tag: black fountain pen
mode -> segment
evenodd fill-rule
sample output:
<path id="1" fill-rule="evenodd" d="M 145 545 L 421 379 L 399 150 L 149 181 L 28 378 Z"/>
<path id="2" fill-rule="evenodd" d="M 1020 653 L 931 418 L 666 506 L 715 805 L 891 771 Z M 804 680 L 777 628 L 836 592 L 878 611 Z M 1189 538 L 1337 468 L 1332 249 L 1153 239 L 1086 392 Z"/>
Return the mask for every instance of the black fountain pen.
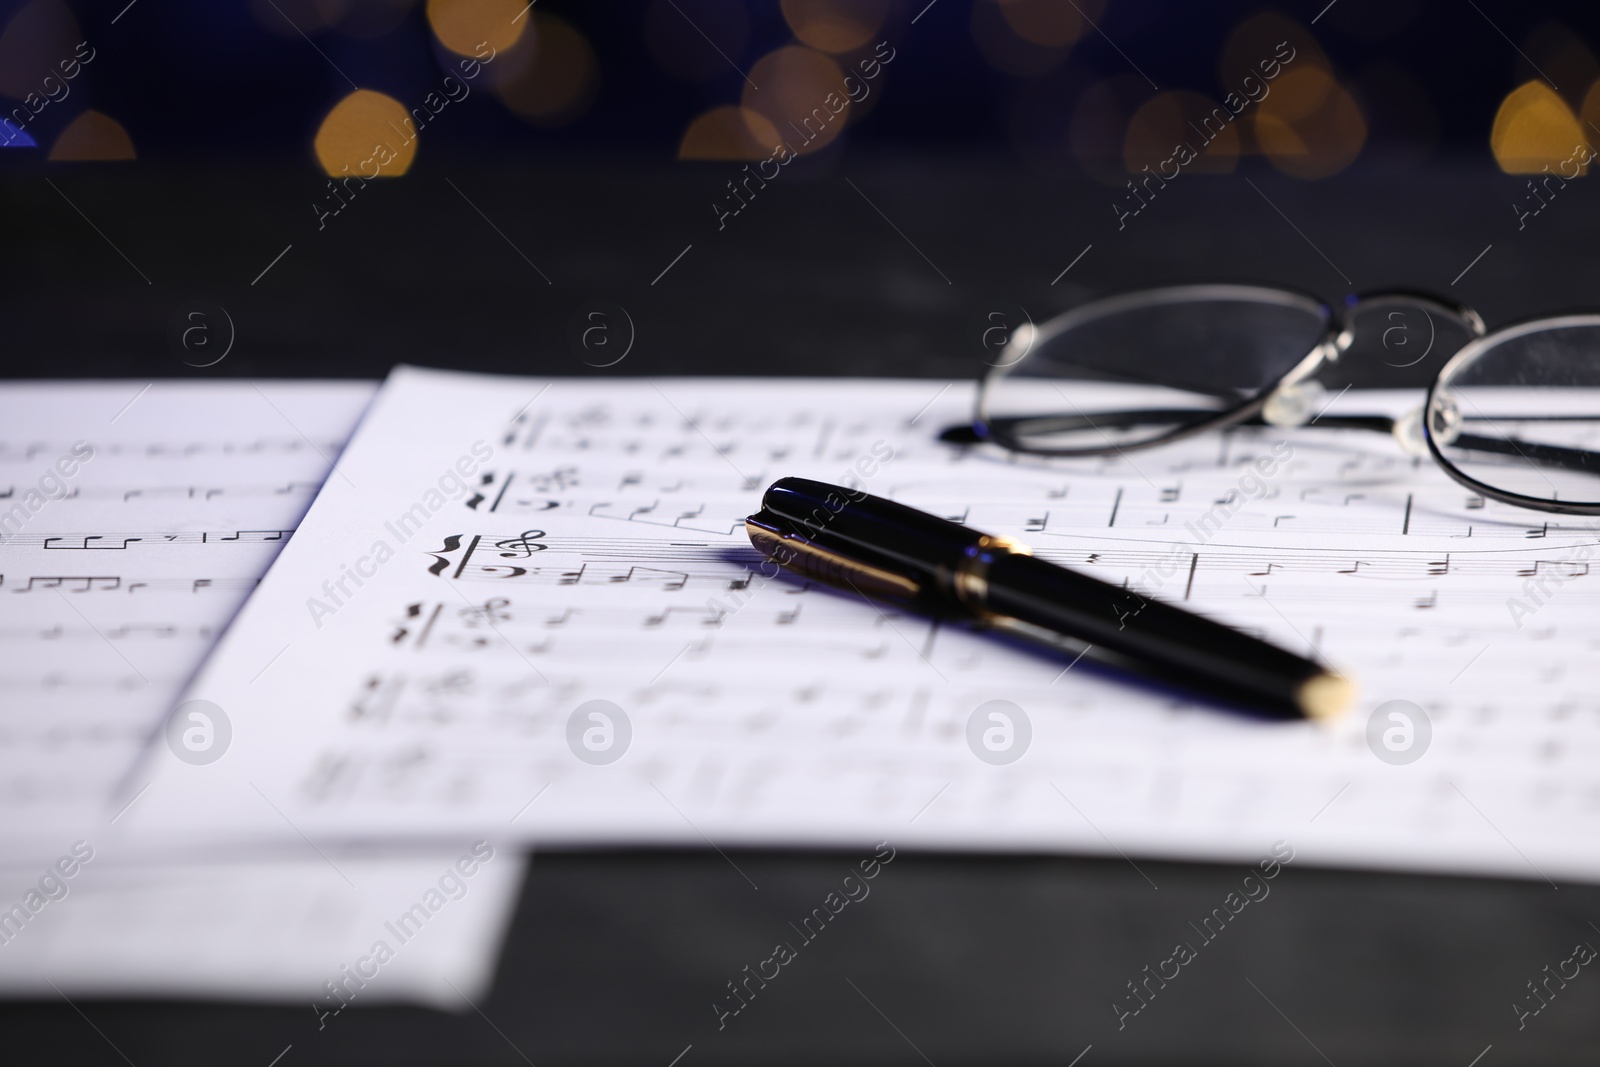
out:
<path id="1" fill-rule="evenodd" d="M 776 480 L 764 494 L 762 510 L 746 520 L 751 543 L 774 561 L 808 577 L 871 597 L 888 598 L 928 614 L 969 618 L 1056 645 L 1077 642 L 1094 646 L 1096 660 L 1228 703 L 1245 705 L 1281 718 L 1331 719 L 1342 712 L 1355 696 L 1351 682 L 1325 666 L 1188 611 L 1033 557 L 1028 547 L 1010 539 L 985 534 L 899 503 L 819 481 L 793 477 Z"/>

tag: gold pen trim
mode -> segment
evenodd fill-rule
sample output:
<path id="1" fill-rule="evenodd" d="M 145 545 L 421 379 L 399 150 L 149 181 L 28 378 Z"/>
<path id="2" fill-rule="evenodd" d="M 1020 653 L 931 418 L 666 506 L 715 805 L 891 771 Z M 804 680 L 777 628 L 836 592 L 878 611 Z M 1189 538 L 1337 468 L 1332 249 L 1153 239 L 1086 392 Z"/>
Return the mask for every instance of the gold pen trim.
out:
<path id="1" fill-rule="evenodd" d="M 1355 700 L 1357 689 L 1350 679 L 1326 669 L 1302 683 L 1296 691 L 1296 701 L 1306 718 L 1316 721 L 1329 721 L 1339 718 Z"/>
<path id="2" fill-rule="evenodd" d="M 988 570 L 995 557 L 1012 554 L 1031 556 L 1032 550 L 1028 545 L 1010 538 L 983 534 L 968 550 L 951 577 L 951 589 L 963 605 L 976 612 L 987 614 Z"/>
<path id="3" fill-rule="evenodd" d="M 920 586 L 910 578 L 860 562 L 822 548 L 794 534 L 780 531 L 762 524 L 751 517 L 746 520 L 747 533 L 753 545 L 774 561 L 798 573 L 825 583 L 851 587 L 861 593 L 912 600 L 920 593 Z"/>

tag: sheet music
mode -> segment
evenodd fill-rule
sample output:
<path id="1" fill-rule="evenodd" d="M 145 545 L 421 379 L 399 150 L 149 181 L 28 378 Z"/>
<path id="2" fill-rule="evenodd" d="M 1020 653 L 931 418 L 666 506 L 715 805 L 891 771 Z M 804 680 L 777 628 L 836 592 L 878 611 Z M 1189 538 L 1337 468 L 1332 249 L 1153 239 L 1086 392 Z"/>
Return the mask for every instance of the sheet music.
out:
<path id="1" fill-rule="evenodd" d="M 293 530 L 374 392 L 371 383 L 9 383 L 0 394 L 0 720 L 0 836 L 12 849 L 29 840 L 46 850 L 102 825 L 110 793 Z"/>
<path id="2" fill-rule="evenodd" d="M 428 892 L 460 856 L 438 847 L 323 857 L 307 846 L 265 855 L 169 852 L 160 857 L 121 846 L 112 794 L 220 634 L 288 539 L 376 389 L 372 383 L 10 383 L 0 394 L 0 836 L 8 864 L 0 870 L 0 989 L 9 995 L 207 996 L 300 999 L 337 1013 L 322 987 L 386 937 L 398 951 L 360 996 L 364 1002 L 418 1000 L 460 1009 L 451 981 L 470 996 L 485 988 L 524 867 L 522 857 L 506 849 L 467 880 L 452 875 L 448 908 L 401 952 L 399 939 L 382 928 Z"/>
<path id="3" fill-rule="evenodd" d="M 1484 872 L 1532 878 L 1600 876 L 1600 771 L 1589 555 L 1600 538 L 1596 521 L 1524 511 L 1474 497 L 1384 435 L 1352 431 L 1245 429 L 1103 460 L 1020 459 L 936 441 L 937 430 L 969 415 L 970 387 L 936 382 L 758 380 L 554 381 L 478 377 L 401 368 L 393 374 L 305 522 L 188 695 L 223 708 L 235 726 L 234 748 L 213 767 L 186 766 L 157 747 L 129 788 L 150 787 L 131 817 L 140 834 L 283 835 L 286 821 L 314 839 L 493 830 L 536 841 L 838 844 L 881 839 L 931 847 L 1015 847 L 1199 858 L 1247 858 L 1283 838 L 1308 862 Z M 742 528 L 768 482 L 788 474 L 848 483 L 1032 545 L 1037 554 L 1320 654 L 1361 684 L 1360 704 L 1338 725 L 1260 723 L 1117 678 L 1070 657 L 942 624 L 784 575 L 766 578 Z M 1422 757 L 1404 766 L 1383 761 L 1367 743 L 1368 715 L 1391 699 L 1416 702 L 1432 730 Z M 992 699 L 1023 708 L 1033 736 L 1020 760 L 992 766 L 968 746 L 969 719 Z M 1421 394 L 1348 394 L 1341 414 L 1403 409 Z M 613 763 L 579 756 L 591 742 L 625 750 Z M 578 711 L 593 699 L 622 710 L 605 722 Z"/>

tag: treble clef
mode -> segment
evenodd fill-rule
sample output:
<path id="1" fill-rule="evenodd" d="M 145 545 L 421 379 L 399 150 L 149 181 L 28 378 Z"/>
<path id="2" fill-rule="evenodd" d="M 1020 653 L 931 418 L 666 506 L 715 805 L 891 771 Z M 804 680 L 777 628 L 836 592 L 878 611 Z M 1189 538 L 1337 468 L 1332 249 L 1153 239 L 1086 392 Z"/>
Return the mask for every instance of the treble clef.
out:
<path id="1" fill-rule="evenodd" d="M 503 540 L 495 542 L 495 547 L 504 550 L 500 554 L 502 558 L 528 558 L 535 552 L 547 549 L 548 545 L 536 542 L 532 539 L 543 538 L 546 532 L 540 530 L 526 530 L 517 538 Z"/>

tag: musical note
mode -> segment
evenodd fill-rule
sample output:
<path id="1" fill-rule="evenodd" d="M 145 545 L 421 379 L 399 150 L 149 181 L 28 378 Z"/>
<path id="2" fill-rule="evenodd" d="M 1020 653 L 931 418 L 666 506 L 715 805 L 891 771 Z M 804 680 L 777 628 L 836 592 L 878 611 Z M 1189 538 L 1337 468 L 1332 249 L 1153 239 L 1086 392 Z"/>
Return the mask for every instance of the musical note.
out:
<path id="1" fill-rule="evenodd" d="M 0 516 L 0 590 L 14 595 L 0 596 L 0 632 L 10 654 L 0 672 L 0 707 L 26 709 L 46 730 L 13 731 L 2 743 L 12 770 L 0 771 L 0 848 L 103 818 L 102 809 L 239 607 L 275 558 L 328 473 L 327 455 L 337 455 L 374 391 L 367 383 L 337 383 L 301 387 L 291 411 L 310 442 L 284 429 L 283 415 L 262 400 L 264 390 L 242 383 L 155 383 L 142 391 L 118 383 L 27 386 L 0 398 L 0 496 L 21 507 L 45 469 L 65 484 L 19 523 L 17 510 Z M 50 782 L 44 791 L 20 786 L 29 777 Z M 113 419 L 137 392 L 137 403 Z"/>
<path id="2" fill-rule="evenodd" d="M 1560 560 L 1536 559 L 1531 566 L 1518 568 L 1515 573 L 1522 577 L 1539 576 L 1542 570 L 1552 573 L 1558 578 L 1568 580 L 1589 575 L 1589 562 L 1581 560 Z"/>
<path id="3" fill-rule="evenodd" d="M 494 547 L 506 550 L 499 553 L 502 558 L 530 558 L 535 552 L 547 550 L 548 545 L 536 541 L 546 536 L 543 530 L 525 530 L 518 537 L 495 542 Z"/>
<path id="4" fill-rule="evenodd" d="M 452 534 L 444 537 L 441 548 L 436 551 L 427 553 L 436 561 L 427 567 L 427 574 L 438 576 L 451 565 L 450 555 L 461 550 L 462 534 Z M 472 547 L 476 547 L 479 537 L 473 537 Z M 464 567 L 466 560 L 464 556 L 459 566 Z M 469 549 L 467 555 L 471 555 Z"/>
<path id="5" fill-rule="evenodd" d="M 109 591 L 121 588 L 122 580 L 120 576 L 33 576 L 28 578 L 26 584 L 12 591 L 18 593 L 28 593 L 36 588 L 47 589 L 65 589 L 70 592 L 81 593 L 88 593 L 96 590 Z"/>
<path id="6" fill-rule="evenodd" d="M 397 624 L 389 642 L 399 644 L 416 633 L 411 647 L 418 649 L 422 648 L 442 608 L 442 604 L 433 604 L 429 610 L 421 601 L 406 605 L 403 623 Z M 426 617 L 418 627 L 416 620 L 423 618 L 426 611 Z"/>
<path id="7" fill-rule="evenodd" d="M 475 510 L 487 499 L 484 490 L 493 486 L 495 478 L 494 472 L 482 472 L 477 488 L 465 501 L 465 505 L 468 509 Z"/>
<path id="8" fill-rule="evenodd" d="M 129 544 L 143 541 L 138 537 L 126 537 L 114 544 L 106 541 L 103 535 L 84 535 L 81 539 L 62 537 L 45 537 L 43 547 L 47 550 L 75 549 L 80 550 L 126 550 Z M 76 544 L 65 544 L 60 542 L 66 542 L 76 540 Z"/>
<path id="9" fill-rule="evenodd" d="M 469 524 L 448 508 L 366 586 L 336 627 L 313 630 L 304 599 L 356 552 L 371 515 L 403 513 L 408 500 L 327 492 L 293 552 L 246 608 L 199 682 L 252 714 L 252 737 L 281 736 L 285 778 L 261 782 L 291 817 L 352 834 L 403 830 L 407 819 L 392 798 L 452 797 L 443 826 L 500 825 L 528 799 L 527 779 L 562 782 L 540 805 L 539 831 L 609 843 L 660 840 L 661 791 L 710 834 L 758 835 L 778 826 L 827 843 L 849 829 L 839 812 L 888 812 L 934 848 L 951 843 L 951 828 L 981 825 L 995 842 L 1052 840 L 1073 848 L 1102 847 L 1089 830 L 1022 801 L 1065 781 L 1088 817 L 1115 811 L 1157 852 L 1237 854 L 1270 828 L 1298 826 L 1355 776 L 1349 794 L 1316 824 L 1335 855 L 1372 859 L 1373 840 L 1401 841 L 1408 857 L 1437 869 L 1505 872 L 1504 850 L 1452 791 L 1442 797 L 1370 759 L 1359 727 L 1336 746 L 1296 730 L 1269 732 L 1186 701 L 1181 692 L 1115 685 L 1115 676 L 1057 653 L 766 569 L 742 531 L 768 480 L 785 473 L 843 481 L 991 533 L 1025 537 L 1040 558 L 1089 571 L 1124 590 L 1103 606 L 1107 619 L 1136 630 L 1151 600 L 1172 600 L 1291 649 L 1310 649 L 1363 682 L 1364 714 L 1390 696 L 1424 702 L 1437 730 L 1428 765 L 1472 795 L 1483 769 L 1465 754 L 1494 750 L 1514 782 L 1534 781 L 1544 763 L 1532 743 L 1505 743 L 1506 724 L 1560 701 L 1584 703 L 1590 595 L 1571 547 L 1597 540 L 1593 519 L 1553 520 L 1527 545 L 1532 514 L 1476 505 L 1442 472 L 1401 455 L 1385 435 L 1334 435 L 1321 428 L 1249 427 L 1142 451 L 1136 459 L 1009 456 L 987 446 L 952 448 L 935 440 L 939 426 L 965 418 L 971 400 L 953 394 L 914 426 L 905 417 L 929 401 L 909 386 L 705 383 L 665 404 L 657 388 L 621 380 L 564 385 L 560 402 L 542 402 L 539 448 L 525 450 L 531 415 L 506 424 L 505 385 L 401 368 L 348 454 L 370 468 L 392 451 L 451 459 L 474 437 L 498 443 Z M 566 755 L 562 731 L 572 710 L 594 698 L 625 707 L 642 746 L 603 781 Z M 967 756 L 966 722 L 982 702 L 1009 699 L 1034 717 L 1036 746 L 1001 778 Z M 334 802 L 312 810 L 297 789 L 327 753 L 351 761 Z M 303 677 L 363 703 L 360 722 L 315 714 Z M 151 819 L 201 795 L 176 778 L 149 794 Z M 1518 846 L 1541 864 L 1559 845 L 1522 817 Z M 261 672 L 261 659 L 293 636 L 295 669 Z M 369 677 L 397 678 L 395 656 L 405 655 L 406 684 L 365 690 Z M 1497 652 L 1450 685 L 1472 653 L 1492 642 Z M 12 570 L 13 588 L 62 566 Z M 1580 710 L 1569 729 L 1600 731 L 1600 721 Z M 1573 754 L 1560 767 L 1600 784 Z M 1262 465 L 1287 441 L 1294 462 Z M 1150 778 L 1149 752 L 1159 753 L 1160 788 Z M 1535 605 L 1523 586 L 1545 582 Z M 381 728 L 385 748 L 362 741 Z"/>

